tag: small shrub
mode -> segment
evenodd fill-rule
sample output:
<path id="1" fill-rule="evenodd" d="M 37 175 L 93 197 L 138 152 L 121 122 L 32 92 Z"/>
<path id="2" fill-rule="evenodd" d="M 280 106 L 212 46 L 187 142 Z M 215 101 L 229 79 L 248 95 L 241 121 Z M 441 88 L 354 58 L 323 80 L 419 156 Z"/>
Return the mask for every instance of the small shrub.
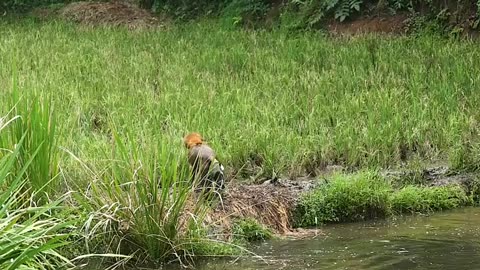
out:
<path id="1" fill-rule="evenodd" d="M 256 220 L 248 218 L 250 219 L 243 219 L 236 222 L 233 227 L 233 234 L 236 239 L 241 241 L 244 240 L 249 242 L 266 240 L 271 239 L 273 235 L 272 231 L 256 221 Z"/>

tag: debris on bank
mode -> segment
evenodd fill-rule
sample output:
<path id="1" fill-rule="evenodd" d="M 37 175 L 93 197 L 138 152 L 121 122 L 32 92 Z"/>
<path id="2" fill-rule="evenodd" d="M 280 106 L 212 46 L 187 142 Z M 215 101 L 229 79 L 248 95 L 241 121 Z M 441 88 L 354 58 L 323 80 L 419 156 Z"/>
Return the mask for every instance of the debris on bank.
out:
<path id="1" fill-rule="evenodd" d="M 221 235 L 225 238 L 231 237 L 233 224 L 236 220 L 253 219 L 273 230 L 278 235 L 297 238 L 309 237 L 321 234 L 320 230 L 308 229 L 297 229 L 292 227 L 292 215 L 295 210 L 302 195 L 325 183 L 321 178 L 299 180 L 285 180 L 273 179 L 257 185 L 246 185 L 236 184 L 230 185 L 224 195 L 222 200 L 214 210 L 207 215 L 206 222 L 213 227 L 216 234 Z M 452 185 L 461 185 L 468 193 L 471 185 L 475 180 L 475 174 L 457 173 L 445 166 L 427 168 L 420 170 L 387 170 L 380 173 L 384 178 L 392 180 L 397 189 L 407 185 L 434 187 Z M 328 179 L 328 174 L 324 177 Z"/>
<path id="2" fill-rule="evenodd" d="M 292 234 L 291 213 L 294 210 L 300 195 L 314 188 L 320 182 L 314 179 L 298 181 L 290 180 L 280 180 L 276 179 L 273 181 L 271 180 L 259 185 L 231 185 L 214 211 L 208 215 L 207 222 L 223 231 L 224 235 L 229 235 L 233 222 L 237 219 L 252 218 L 272 229 L 279 234 Z"/>
<path id="3" fill-rule="evenodd" d="M 80 2 L 74 2 L 62 8 L 57 12 L 60 18 L 71 21 L 87 25 L 121 26 L 125 26 L 131 29 L 138 29 L 161 25 L 158 17 L 155 16 L 146 10 L 125 2 L 120 1 L 102 2 L 92 2 L 82 1 Z"/>

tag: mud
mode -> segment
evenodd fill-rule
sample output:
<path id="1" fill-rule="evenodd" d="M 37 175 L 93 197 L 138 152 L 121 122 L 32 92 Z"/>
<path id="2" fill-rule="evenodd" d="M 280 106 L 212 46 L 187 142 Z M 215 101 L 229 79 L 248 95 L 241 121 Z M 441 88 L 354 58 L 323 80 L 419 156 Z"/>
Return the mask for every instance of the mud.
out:
<path id="1" fill-rule="evenodd" d="M 453 170 L 447 166 L 435 166 L 433 167 L 428 167 L 424 169 L 420 170 L 397 170 L 383 171 L 382 174 L 385 177 L 393 180 L 400 183 L 405 182 L 405 180 L 412 180 L 415 182 L 412 184 L 420 184 L 430 186 L 443 186 L 447 185 L 456 184 L 460 185 L 464 187 L 468 187 L 472 182 L 476 180 L 477 174 L 473 173 L 469 173 L 459 172 Z"/>
<path id="2" fill-rule="evenodd" d="M 242 185 L 240 184 L 230 185 L 221 200 L 216 209 L 208 215 L 207 222 L 222 230 L 222 235 L 230 235 L 233 222 L 237 219 L 248 218 L 253 218 L 273 230 L 278 234 L 293 234 L 296 232 L 292 230 L 291 217 L 291 211 L 293 211 L 301 195 L 315 187 L 322 182 L 316 179 L 295 180 L 289 180 L 273 179 L 257 185 Z"/>

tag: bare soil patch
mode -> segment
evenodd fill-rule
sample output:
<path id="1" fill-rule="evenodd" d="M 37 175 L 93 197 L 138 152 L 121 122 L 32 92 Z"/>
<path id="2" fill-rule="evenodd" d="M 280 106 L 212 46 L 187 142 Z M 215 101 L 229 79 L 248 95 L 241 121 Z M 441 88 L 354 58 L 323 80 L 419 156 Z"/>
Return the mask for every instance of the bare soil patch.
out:
<path id="1" fill-rule="evenodd" d="M 67 20 L 87 25 L 123 26 L 125 26 L 131 29 L 147 28 L 161 25 L 160 19 L 147 11 L 136 6 L 122 1 L 100 2 L 85 2 L 75 2 L 65 6 L 57 12 L 60 17 Z"/>

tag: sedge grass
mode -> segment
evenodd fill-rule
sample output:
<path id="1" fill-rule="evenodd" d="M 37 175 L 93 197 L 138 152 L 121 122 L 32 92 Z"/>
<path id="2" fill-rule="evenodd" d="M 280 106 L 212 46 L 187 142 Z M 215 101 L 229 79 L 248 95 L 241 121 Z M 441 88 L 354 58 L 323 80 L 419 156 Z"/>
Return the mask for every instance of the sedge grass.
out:
<path id="1" fill-rule="evenodd" d="M 190 258 L 188 251 L 194 238 L 197 243 L 202 240 L 195 237 L 195 230 L 201 228 L 208 204 L 204 201 L 208 194 L 194 194 L 194 188 L 189 180 L 191 176 L 179 156 L 172 156 L 167 150 L 167 146 L 161 143 L 142 143 L 133 136 L 128 135 L 123 137 L 114 131 L 112 151 L 105 154 L 105 169 L 95 168 L 95 164 L 86 164 L 93 180 L 90 184 L 87 192 L 80 195 L 77 199 L 86 210 L 91 213 L 90 217 L 91 223 L 85 227 L 87 243 L 98 243 L 103 248 L 103 252 L 128 255 L 135 254 L 134 259 L 138 261 L 146 260 L 151 262 L 162 261 L 173 258 L 182 261 Z M 96 246 L 91 250 L 99 250 Z"/>
<path id="2" fill-rule="evenodd" d="M 28 178 L 29 166 L 35 163 L 36 155 L 41 151 L 37 150 L 31 153 L 28 160 L 23 160 L 21 168 L 17 166 L 19 158 L 23 155 L 23 146 L 29 135 L 25 133 L 16 143 L 16 147 L 8 152 L 5 148 L 0 155 L 0 185 L 1 189 L 0 202 L 0 255 L 0 268 L 8 270 L 19 269 L 67 269 L 74 266 L 70 260 L 59 253 L 58 249 L 68 244 L 68 239 L 72 230 L 72 220 L 57 218 L 63 211 L 61 205 L 65 198 L 63 197 L 59 199 L 46 202 L 40 206 L 36 206 L 36 191 L 30 192 L 31 187 Z M 0 137 L 4 136 L 6 127 L 10 124 L 21 119 L 13 117 L 14 121 L 8 121 L 0 127 Z"/>

